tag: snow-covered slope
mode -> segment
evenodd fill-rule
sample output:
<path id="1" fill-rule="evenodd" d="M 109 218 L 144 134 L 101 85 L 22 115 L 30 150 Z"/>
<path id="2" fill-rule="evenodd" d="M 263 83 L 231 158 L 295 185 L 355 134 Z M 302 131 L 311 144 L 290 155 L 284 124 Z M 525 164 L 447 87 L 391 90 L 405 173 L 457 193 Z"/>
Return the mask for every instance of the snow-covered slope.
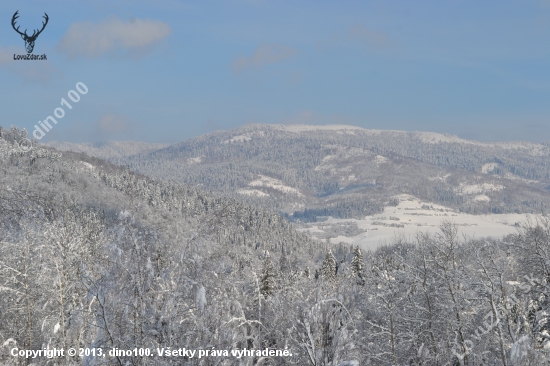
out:
<path id="1" fill-rule="evenodd" d="M 491 237 L 499 238 L 507 234 L 516 233 L 519 225 L 530 219 L 535 221 L 541 215 L 506 214 L 471 215 L 459 212 L 441 205 L 424 202 L 413 196 L 407 195 L 401 195 L 395 198 L 399 200 L 399 205 L 385 207 L 382 213 L 358 219 L 338 219 L 330 217 L 317 223 L 305 224 L 298 224 L 299 231 L 309 232 L 312 236 L 322 239 L 326 238 L 326 234 L 334 227 L 350 224 L 356 225 L 360 232 L 355 235 L 341 235 L 330 237 L 331 242 L 335 243 L 344 242 L 360 246 L 366 250 L 371 250 L 383 244 L 390 244 L 394 239 L 403 237 L 410 241 L 420 233 L 437 233 L 443 221 L 449 221 L 457 225 L 461 234 L 474 238 Z"/>
<path id="2" fill-rule="evenodd" d="M 234 130 L 214 132 L 176 144 L 155 150 L 153 146 L 127 142 L 77 146 L 72 148 L 98 156 L 111 155 L 110 161 L 130 166 L 142 173 L 160 179 L 184 182 L 204 189 L 221 193 L 266 208 L 290 214 L 297 210 L 305 211 L 303 219 L 310 219 L 319 214 L 340 217 L 358 217 L 381 211 L 395 195 L 409 194 L 428 202 L 432 202 L 473 214 L 513 212 L 535 213 L 550 209 L 550 146 L 523 142 L 487 143 L 465 140 L 455 136 L 431 132 L 416 132 L 367 129 L 355 126 L 339 125 L 248 125 Z"/>
<path id="3" fill-rule="evenodd" d="M 170 145 L 165 143 L 150 143 L 135 141 L 112 141 L 100 143 L 74 143 L 59 141 L 52 141 L 44 144 L 46 146 L 55 148 L 61 151 L 67 151 L 82 152 L 92 156 L 108 160 L 111 160 L 127 158 L 133 155 L 152 152 L 166 147 Z"/>

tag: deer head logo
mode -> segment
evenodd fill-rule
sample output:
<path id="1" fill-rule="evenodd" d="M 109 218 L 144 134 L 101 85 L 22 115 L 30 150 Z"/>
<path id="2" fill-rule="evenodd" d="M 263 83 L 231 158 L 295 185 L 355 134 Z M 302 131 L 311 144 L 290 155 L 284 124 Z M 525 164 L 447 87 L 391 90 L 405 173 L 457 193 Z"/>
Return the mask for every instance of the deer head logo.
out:
<path id="1" fill-rule="evenodd" d="M 19 31 L 19 25 L 16 29 L 16 20 L 19 16 L 17 10 L 12 18 L 12 26 L 16 32 L 20 34 L 22 38 L 25 42 L 25 47 L 28 54 L 33 52 L 34 45 L 37 38 L 39 34 L 43 31 L 47 24 L 49 19 L 48 15 L 45 12 L 45 22 L 43 22 L 42 30 L 35 30 L 31 36 L 27 35 L 27 30 L 24 32 Z"/>

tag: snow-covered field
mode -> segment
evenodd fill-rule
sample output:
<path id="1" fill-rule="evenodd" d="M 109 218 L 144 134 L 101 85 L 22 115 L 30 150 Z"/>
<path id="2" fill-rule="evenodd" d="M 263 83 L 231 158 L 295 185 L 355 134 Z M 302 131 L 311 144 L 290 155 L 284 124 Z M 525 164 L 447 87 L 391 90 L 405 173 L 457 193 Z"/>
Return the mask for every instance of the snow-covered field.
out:
<path id="1" fill-rule="evenodd" d="M 353 219 L 336 219 L 331 217 L 317 225 L 313 224 L 311 228 L 299 228 L 300 231 L 308 231 L 313 236 L 323 231 L 318 227 L 333 224 L 355 222 L 359 228 L 365 232 L 353 237 L 340 236 L 330 239 L 332 243 L 344 242 L 359 246 L 365 250 L 371 250 L 383 244 L 390 244 L 396 237 L 404 237 L 412 240 L 420 232 L 439 233 L 439 227 L 444 220 L 450 221 L 459 226 L 459 233 L 471 237 L 492 237 L 499 238 L 505 235 L 517 232 L 517 225 L 526 221 L 529 217 L 524 214 L 507 214 L 473 215 L 461 213 L 440 205 L 423 202 L 413 196 L 405 195 L 399 195 L 400 203 L 395 207 L 386 207 L 383 213 L 372 216 L 368 216 L 361 220 Z M 532 214 L 531 219 L 536 220 L 537 216 Z"/>
<path id="2" fill-rule="evenodd" d="M 432 144 L 437 143 L 459 143 L 476 144 L 476 142 L 472 141 L 465 140 L 453 135 L 436 133 L 434 132 L 415 132 L 415 134 L 421 141 Z"/>
<path id="3" fill-rule="evenodd" d="M 203 156 L 199 156 L 201 157 L 188 158 L 186 162 L 188 163 L 186 164 L 192 164 L 201 163 L 203 159 Z"/>
<path id="4" fill-rule="evenodd" d="M 504 189 L 504 186 L 496 184 L 484 183 L 482 184 L 476 184 L 470 185 L 460 184 L 460 187 L 455 190 L 458 192 L 460 192 L 464 194 L 472 194 L 483 193 L 493 191 L 498 191 Z"/>
<path id="5" fill-rule="evenodd" d="M 266 193 L 258 190 L 252 189 L 239 189 L 241 190 L 237 190 L 237 193 L 245 195 L 261 197 L 269 196 L 270 195 Z"/>
<path id="6" fill-rule="evenodd" d="M 258 190 L 253 188 L 270 188 L 279 191 L 283 193 L 292 194 L 299 196 L 303 196 L 303 194 L 298 190 L 294 188 L 287 186 L 281 181 L 277 179 L 261 175 L 259 175 L 259 179 L 254 180 L 248 184 L 249 189 L 242 189 L 237 191 L 237 193 L 246 195 L 265 196 L 269 196 L 269 194 Z"/>
<path id="7" fill-rule="evenodd" d="M 222 142 L 222 144 L 232 143 L 239 142 L 250 141 L 252 138 L 253 134 L 251 133 L 246 133 L 241 135 L 235 136 L 228 140 Z"/>

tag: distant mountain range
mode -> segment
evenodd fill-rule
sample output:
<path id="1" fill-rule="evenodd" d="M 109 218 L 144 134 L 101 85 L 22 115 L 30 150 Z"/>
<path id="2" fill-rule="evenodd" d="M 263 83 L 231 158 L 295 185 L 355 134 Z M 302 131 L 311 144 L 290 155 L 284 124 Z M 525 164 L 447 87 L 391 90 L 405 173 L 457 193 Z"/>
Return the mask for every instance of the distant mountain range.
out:
<path id="1" fill-rule="evenodd" d="M 382 211 L 383 207 L 397 204 L 395 196 L 407 194 L 467 213 L 545 213 L 550 207 L 550 147 L 545 144 L 520 142 L 485 143 L 461 139 L 455 136 L 426 132 L 369 130 L 354 126 L 336 125 L 315 126 L 305 125 L 248 125 L 234 130 L 214 132 L 172 145 L 148 144 L 141 142 L 109 142 L 101 144 L 74 144 L 54 142 L 46 144 L 61 150 L 72 150 L 103 158 L 119 165 L 127 165 L 139 172 L 160 179 L 182 182 L 214 192 L 219 192 L 266 208 L 285 212 L 293 219 L 311 220 L 319 216 L 330 216 L 343 218 L 360 217 Z"/>

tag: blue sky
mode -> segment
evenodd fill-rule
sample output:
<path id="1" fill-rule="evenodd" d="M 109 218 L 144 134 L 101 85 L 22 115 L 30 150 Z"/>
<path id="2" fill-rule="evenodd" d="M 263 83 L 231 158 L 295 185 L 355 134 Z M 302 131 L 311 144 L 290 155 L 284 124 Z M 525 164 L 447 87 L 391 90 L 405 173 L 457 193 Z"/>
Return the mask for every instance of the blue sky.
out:
<path id="1" fill-rule="evenodd" d="M 36 123 L 50 116 L 79 81 L 90 88 L 42 140 L 90 141 L 137 140 L 152 142 L 177 142 L 214 130 L 225 130 L 251 123 L 351 124 L 366 128 L 442 132 L 482 141 L 524 140 L 550 141 L 550 0 L 432 1 L 283 1 L 243 0 L 209 1 L 144 0 L 122 1 L 4 1 L 0 2 L 0 87 L 2 102 L 0 126 L 16 125 L 32 132 Z M 25 54 L 24 42 L 11 26 L 11 18 L 17 9 L 20 16 L 17 22 L 21 30 L 40 28 L 44 11 L 49 15 L 49 23 L 36 42 L 33 54 L 47 54 L 48 61 L 14 61 L 13 54 Z"/>

